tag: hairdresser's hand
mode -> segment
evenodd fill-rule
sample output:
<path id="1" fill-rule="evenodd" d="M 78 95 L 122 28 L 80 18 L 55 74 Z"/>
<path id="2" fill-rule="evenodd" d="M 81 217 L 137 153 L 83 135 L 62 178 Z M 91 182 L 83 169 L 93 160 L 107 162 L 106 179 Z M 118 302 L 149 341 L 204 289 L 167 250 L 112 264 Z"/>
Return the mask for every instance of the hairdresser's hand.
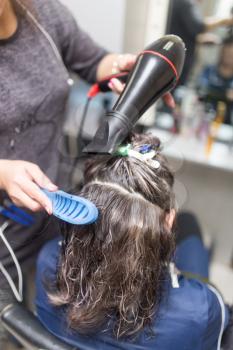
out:
<path id="1" fill-rule="evenodd" d="M 25 207 L 33 211 L 38 211 L 44 209 L 49 213 L 47 214 L 52 214 L 52 205 L 46 195 L 42 193 L 39 187 L 47 189 L 50 191 L 54 191 L 58 189 L 41 170 L 38 166 L 32 163 L 24 161 L 12 160 L 0 160 L 0 188 L 6 191 L 13 202 L 18 206 Z"/>
<path id="2" fill-rule="evenodd" d="M 117 70 L 112 72 L 114 73 L 112 74 L 123 72 L 130 71 L 133 67 L 136 61 L 137 57 L 136 55 L 130 54 L 124 54 L 122 55 L 118 55 L 116 59 L 113 64 L 115 64 L 113 70 Z M 121 83 L 121 81 L 117 79 L 111 79 L 109 83 L 109 88 L 114 92 L 118 94 L 119 94 L 123 91 L 125 84 Z"/>
<path id="3" fill-rule="evenodd" d="M 123 55 L 119 55 L 117 61 L 117 67 L 118 72 L 121 72 L 130 71 L 133 67 L 136 61 L 137 57 L 136 55 L 129 54 L 125 54 Z M 118 94 L 119 94 L 123 91 L 125 84 L 124 84 L 119 80 L 115 78 L 114 78 L 110 80 L 109 84 L 109 88 L 114 92 Z M 175 102 L 171 94 L 169 93 L 168 93 L 163 96 L 163 99 L 166 105 L 171 108 L 175 108 Z"/>

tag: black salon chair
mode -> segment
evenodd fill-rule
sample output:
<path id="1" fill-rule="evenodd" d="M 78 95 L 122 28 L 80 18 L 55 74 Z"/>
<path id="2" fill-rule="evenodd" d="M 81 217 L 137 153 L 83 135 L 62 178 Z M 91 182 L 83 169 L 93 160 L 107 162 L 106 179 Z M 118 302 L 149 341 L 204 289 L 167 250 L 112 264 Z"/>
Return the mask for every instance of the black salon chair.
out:
<path id="1" fill-rule="evenodd" d="M 27 310 L 21 305 L 19 303 L 15 303 L 7 306 L 1 313 L 1 320 L 5 329 L 26 349 L 35 350 L 79 350 L 64 343 L 47 331 L 33 313 Z"/>

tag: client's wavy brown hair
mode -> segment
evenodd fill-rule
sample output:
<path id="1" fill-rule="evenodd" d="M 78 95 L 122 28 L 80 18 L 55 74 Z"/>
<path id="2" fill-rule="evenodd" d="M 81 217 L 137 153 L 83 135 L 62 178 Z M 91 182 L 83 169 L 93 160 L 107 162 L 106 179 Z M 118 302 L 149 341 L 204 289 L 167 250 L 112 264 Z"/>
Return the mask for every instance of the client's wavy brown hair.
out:
<path id="1" fill-rule="evenodd" d="M 95 203 L 99 210 L 99 218 L 96 223 L 86 226 L 80 226 L 66 225 L 65 238 L 58 270 L 56 291 L 48 294 L 53 305 L 66 305 L 68 323 L 71 328 L 85 334 L 111 328 L 117 338 L 124 336 L 134 335 L 145 327 L 152 325 L 152 320 L 156 315 L 161 299 L 164 282 L 168 277 L 168 266 L 174 250 L 174 239 L 166 222 L 166 216 L 174 206 L 174 198 L 172 189 L 174 179 L 165 159 L 158 153 L 155 158 L 161 163 L 159 169 L 155 169 L 147 163 L 132 157 L 111 156 L 107 155 L 95 156 L 87 161 L 84 174 L 85 178 L 85 183 L 79 195 L 83 196 Z M 158 140 L 149 135 L 133 135 L 130 140 L 134 148 L 144 144 L 158 145 Z"/>

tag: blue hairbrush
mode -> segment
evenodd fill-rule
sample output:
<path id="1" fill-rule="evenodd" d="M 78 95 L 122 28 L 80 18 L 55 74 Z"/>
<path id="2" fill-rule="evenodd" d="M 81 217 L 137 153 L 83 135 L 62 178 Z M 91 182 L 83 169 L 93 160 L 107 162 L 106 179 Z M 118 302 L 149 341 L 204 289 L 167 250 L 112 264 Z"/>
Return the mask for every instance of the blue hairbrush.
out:
<path id="1" fill-rule="evenodd" d="M 94 204 L 85 198 L 69 194 L 65 192 L 61 191 L 51 192 L 45 189 L 43 189 L 44 194 L 48 197 L 51 202 L 52 202 L 53 214 L 60 219 L 69 223 L 79 225 L 85 225 L 90 224 L 96 221 L 98 217 L 98 210 Z"/>

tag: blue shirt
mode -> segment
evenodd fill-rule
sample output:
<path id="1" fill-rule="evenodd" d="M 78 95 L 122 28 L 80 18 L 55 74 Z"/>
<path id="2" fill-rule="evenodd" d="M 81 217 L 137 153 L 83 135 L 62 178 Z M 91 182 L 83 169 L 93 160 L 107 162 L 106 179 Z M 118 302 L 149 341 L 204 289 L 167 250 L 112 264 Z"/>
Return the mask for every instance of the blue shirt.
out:
<path id="1" fill-rule="evenodd" d="M 203 87 L 203 86 L 210 89 L 216 90 L 219 94 L 222 93 L 222 95 L 229 89 L 233 89 L 233 77 L 229 78 L 225 78 L 220 75 L 217 66 L 207 66 L 203 70 L 199 79 L 199 85 Z"/>
<path id="2" fill-rule="evenodd" d="M 227 325 L 228 317 L 224 304 L 222 309 L 218 298 L 221 298 L 205 284 L 193 279 L 187 279 L 181 276 L 179 278 L 179 288 L 174 288 L 169 284 L 169 290 L 167 296 L 161 304 L 159 311 L 153 326 L 154 336 L 150 338 L 145 330 L 140 333 L 135 341 L 126 340 L 118 341 L 112 337 L 111 332 L 98 332 L 94 335 L 88 336 L 83 336 L 74 331 L 73 332 L 67 327 L 64 307 L 54 307 L 49 303 L 43 281 L 48 278 L 51 282 L 56 280 L 56 271 L 60 248 L 59 243 L 59 237 L 46 245 L 42 250 L 39 256 L 37 269 L 36 288 L 37 293 L 36 298 L 36 304 L 38 317 L 45 327 L 52 333 L 65 342 L 77 347 L 82 350 L 111 350 L 115 349 L 134 350 L 144 349 L 163 350 L 211 350 L 218 349 L 218 341 L 221 334 L 221 330 Z M 222 313 L 226 313 L 225 319 L 222 318 Z"/>

